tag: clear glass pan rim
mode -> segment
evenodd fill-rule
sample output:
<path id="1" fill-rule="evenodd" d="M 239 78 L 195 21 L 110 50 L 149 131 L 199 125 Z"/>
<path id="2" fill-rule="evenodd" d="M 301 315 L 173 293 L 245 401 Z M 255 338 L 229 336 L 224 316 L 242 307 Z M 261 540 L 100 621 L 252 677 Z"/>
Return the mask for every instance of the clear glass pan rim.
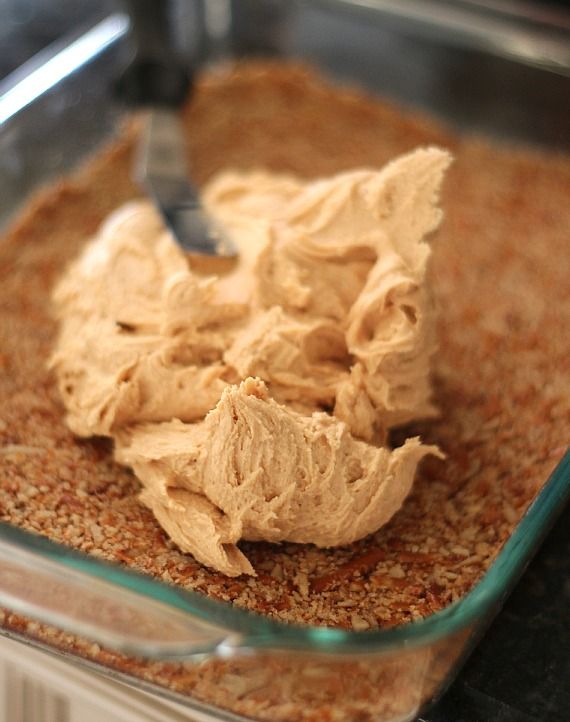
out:
<path id="1" fill-rule="evenodd" d="M 570 497 L 570 453 L 569 449 L 530 506 L 486 573 L 467 595 L 444 609 L 418 621 L 388 629 L 357 631 L 315 626 L 299 626 L 277 621 L 191 591 L 155 580 L 151 577 L 96 558 L 5 523 L 0 523 L 0 539 L 16 544 L 42 557 L 97 578 L 208 622 L 223 626 L 229 631 L 240 633 L 238 647 L 256 649 L 293 649 L 300 651 L 347 653 L 376 653 L 397 648 L 423 646 L 461 631 L 486 620 L 498 604 L 502 603 L 520 576 L 552 524 Z"/>

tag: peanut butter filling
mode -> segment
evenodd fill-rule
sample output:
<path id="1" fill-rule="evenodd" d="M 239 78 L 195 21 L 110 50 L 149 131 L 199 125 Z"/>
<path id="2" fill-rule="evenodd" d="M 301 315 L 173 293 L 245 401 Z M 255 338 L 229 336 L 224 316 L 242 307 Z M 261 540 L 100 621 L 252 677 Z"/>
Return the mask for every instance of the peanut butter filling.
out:
<path id="1" fill-rule="evenodd" d="M 113 214 L 59 283 L 54 298 L 61 333 L 52 361 L 67 410 L 69 427 L 80 436 L 103 435 L 114 437 L 117 460 L 132 467 L 144 486 L 141 497 L 180 548 L 230 576 L 255 572 L 237 545 L 239 539 L 306 542 L 326 547 L 350 543 L 378 529 L 397 511 L 410 490 L 416 466 L 424 455 L 438 451 L 412 438 L 395 451 L 385 446 L 389 428 L 434 413 L 430 400 L 429 367 L 434 350 L 433 311 L 425 277 L 430 250 L 426 238 L 439 224 L 438 192 L 450 155 L 431 147 L 398 158 L 381 170 L 355 170 L 314 182 L 260 172 L 222 174 L 204 189 L 205 204 L 232 236 L 240 249 L 239 263 L 229 267 L 185 257 L 148 201 L 131 203 Z"/>

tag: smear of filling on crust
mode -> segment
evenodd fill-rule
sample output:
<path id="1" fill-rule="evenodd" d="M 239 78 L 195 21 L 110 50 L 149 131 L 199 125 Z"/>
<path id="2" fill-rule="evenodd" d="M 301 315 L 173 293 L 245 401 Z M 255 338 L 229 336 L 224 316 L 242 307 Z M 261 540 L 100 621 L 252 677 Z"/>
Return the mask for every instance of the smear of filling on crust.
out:
<path id="1" fill-rule="evenodd" d="M 438 192 L 451 156 L 438 148 L 426 148 L 399 158 L 380 170 L 355 170 L 313 182 L 264 172 L 224 172 L 204 189 L 204 204 L 232 236 L 240 251 L 239 261 L 228 269 L 220 261 L 186 257 L 174 241 L 149 201 L 133 202 L 115 212 L 68 270 L 53 294 L 61 331 L 52 361 L 72 431 L 81 436 L 104 435 L 114 438 L 117 461 L 131 466 L 143 484 L 141 498 L 179 547 L 227 575 L 256 574 L 237 544 L 240 539 L 311 543 L 325 547 L 350 543 L 380 528 L 398 510 L 410 490 L 420 458 L 438 450 L 413 438 L 393 451 L 385 445 L 389 428 L 435 413 L 430 400 L 429 368 L 435 348 L 432 306 L 425 279 L 430 248 L 425 238 L 439 226 Z"/>

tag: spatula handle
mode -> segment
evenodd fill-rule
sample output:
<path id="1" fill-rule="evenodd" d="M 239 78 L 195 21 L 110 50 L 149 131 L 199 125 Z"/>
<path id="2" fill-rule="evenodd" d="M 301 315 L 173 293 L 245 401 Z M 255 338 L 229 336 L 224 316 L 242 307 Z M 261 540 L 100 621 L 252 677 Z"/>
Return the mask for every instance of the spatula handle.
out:
<path id="1" fill-rule="evenodd" d="M 168 19 L 169 0 L 124 0 L 131 20 L 131 34 L 135 44 L 135 53 L 133 59 L 119 81 L 119 91 L 127 102 L 137 105 L 159 105 L 173 107 L 181 105 L 190 90 L 191 74 L 178 57 L 173 47 Z"/>

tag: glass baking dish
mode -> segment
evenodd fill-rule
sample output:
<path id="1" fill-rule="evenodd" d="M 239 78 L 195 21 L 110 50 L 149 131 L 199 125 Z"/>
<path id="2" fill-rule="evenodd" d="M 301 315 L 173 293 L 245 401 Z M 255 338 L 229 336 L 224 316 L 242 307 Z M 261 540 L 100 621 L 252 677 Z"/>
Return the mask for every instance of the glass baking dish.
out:
<path id="1" fill-rule="evenodd" d="M 330 628 L 286 625 L 87 556 L 4 523 L 0 525 L 0 603 L 7 608 L 111 650 L 108 665 L 87 661 L 68 638 L 56 636 L 51 652 L 63 647 L 75 662 L 180 701 L 203 719 L 245 719 L 234 711 L 250 716 L 237 702 L 252 691 L 261 706 L 269 699 L 279 701 L 271 719 L 287 719 L 287 706 L 292 690 L 305 707 L 305 719 L 317 720 L 321 709 L 334 709 L 334 720 L 410 721 L 443 692 L 507 596 L 570 494 L 570 456 L 568 452 L 541 490 L 481 581 L 463 599 L 420 621 L 393 629 L 356 632 Z M 435 41 L 402 21 L 385 12 L 387 3 L 355 3 L 364 14 L 355 14 L 351 3 L 302 3 L 292 8 L 281 2 L 255 3 L 235 3 L 233 17 L 221 17 L 230 3 L 218 3 L 218 15 L 192 7 L 193 19 L 204 23 L 194 35 L 186 37 L 188 55 L 215 57 L 231 52 L 248 54 L 262 50 L 309 59 L 340 79 L 361 83 L 406 102 L 416 102 L 459 126 L 503 132 L 508 128 L 510 136 L 561 146 L 566 144 L 568 73 L 562 54 L 553 52 L 539 63 L 528 45 L 517 61 L 499 59 L 500 48 L 483 48 L 471 37 L 470 48 L 441 43 L 442 28 Z M 0 100 L 0 222 L 4 223 L 36 187 L 74 166 L 113 133 L 123 114 L 109 91 L 128 54 L 126 17 L 116 14 L 52 49 L 3 85 Z M 469 87 L 467 107 L 455 93 L 434 92 L 434 79 L 444 72 L 468 72 L 483 59 L 496 78 L 515 79 L 511 96 L 502 99 L 503 112 L 494 118 L 485 92 L 475 101 L 477 86 Z M 130 673 L 128 663 L 117 669 L 113 652 L 166 668 L 200 665 L 215 681 L 216 695 L 187 694 Z M 407 60 L 404 68 L 380 62 L 398 42 Z M 310 33 L 314 25 L 326 28 L 326 33 Z M 356 53 L 358 41 L 365 47 L 368 36 L 369 49 Z M 525 105 L 520 105 L 517 93 L 525 89 Z M 538 107 L 543 123 L 534 123 Z M 251 27 L 259 29 L 252 39 Z"/>

